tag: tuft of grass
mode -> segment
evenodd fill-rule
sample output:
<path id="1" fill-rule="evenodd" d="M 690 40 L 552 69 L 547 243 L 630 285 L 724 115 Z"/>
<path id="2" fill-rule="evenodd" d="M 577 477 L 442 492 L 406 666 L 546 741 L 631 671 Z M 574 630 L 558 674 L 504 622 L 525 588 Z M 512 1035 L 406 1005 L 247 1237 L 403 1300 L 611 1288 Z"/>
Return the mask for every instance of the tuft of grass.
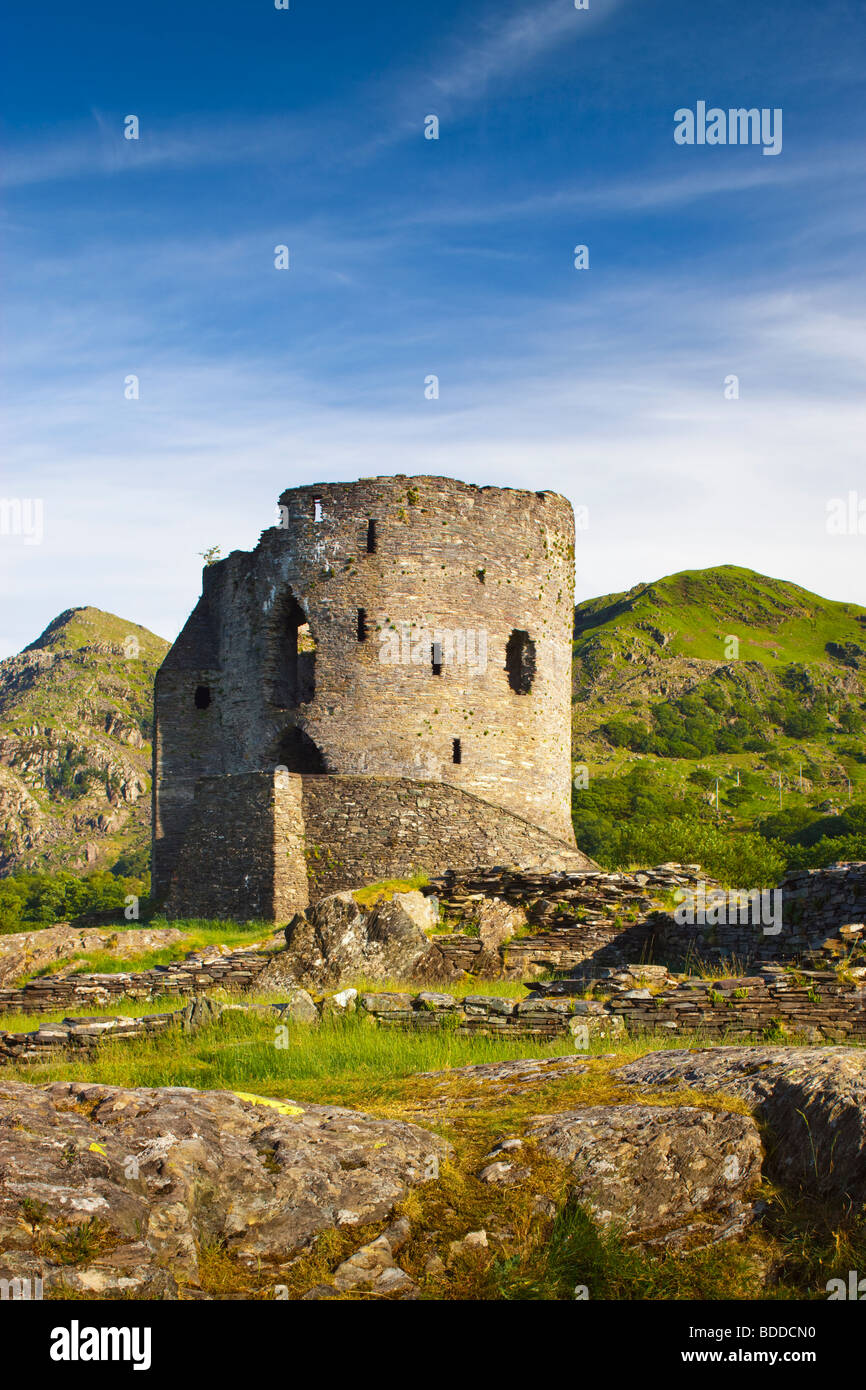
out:
<path id="1" fill-rule="evenodd" d="M 430 883 L 429 876 L 423 873 L 419 873 L 409 878 L 383 880 L 373 884 L 367 885 L 353 892 L 354 901 L 361 907 L 369 907 L 380 901 L 390 901 L 395 894 L 418 890 Z"/>

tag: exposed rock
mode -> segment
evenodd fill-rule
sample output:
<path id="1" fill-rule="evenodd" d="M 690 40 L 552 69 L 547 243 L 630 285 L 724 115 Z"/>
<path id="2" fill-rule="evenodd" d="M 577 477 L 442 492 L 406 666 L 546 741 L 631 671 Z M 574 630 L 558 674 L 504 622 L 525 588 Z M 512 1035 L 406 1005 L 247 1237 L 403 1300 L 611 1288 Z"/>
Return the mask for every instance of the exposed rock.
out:
<path id="1" fill-rule="evenodd" d="M 21 977 L 63 961 L 72 962 L 75 955 L 98 952 L 127 957 L 172 945 L 184 939 L 184 932 L 174 928 L 132 927 L 125 931 L 73 927 L 68 923 L 59 923 L 54 926 L 0 936 L 0 988 L 10 987 Z"/>
<path id="2" fill-rule="evenodd" d="M 409 1220 L 405 1217 L 401 1216 L 390 1223 L 383 1234 L 387 1239 L 393 1254 L 397 1254 L 409 1241 L 411 1234 L 411 1226 Z"/>
<path id="3" fill-rule="evenodd" d="M 412 1124 L 370 1117 L 338 1107 L 304 1105 L 227 1092 L 197 1092 L 187 1088 L 127 1089 L 70 1082 L 39 1087 L 0 1081 L 0 1277 L 22 1274 L 38 1253 L 46 1287 L 88 1283 L 112 1290 L 158 1284 L 164 1296 L 172 1296 L 177 1284 L 199 1285 L 198 1246 L 217 1241 L 249 1269 L 284 1264 L 329 1228 L 387 1219 L 411 1187 L 432 1177 L 449 1145 Z M 68 1251 L 82 1235 L 87 1238 L 81 1260 L 68 1261 Z"/>
<path id="4" fill-rule="evenodd" d="M 660 1087 L 687 1087 L 739 1096 L 755 1107 L 757 1115 L 771 1127 L 773 1142 L 770 1152 L 771 1171 L 784 1180 L 798 1183 L 823 1198 L 851 1203 L 859 1210 L 866 1202 L 866 1167 L 862 1161 L 866 1145 L 866 1051 L 853 1048 L 740 1047 L 666 1051 L 649 1054 L 618 1069 L 616 1076 L 630 1084 Z"/>
<path id="5" fill-rule="evenodd" d="M 23 652 L 0 661 L 0 873 L 7 874 L 17 868 L 82 868 L 100 861 L 111 865 L 122 851 L 140 850 L 148 838 L 150 750 L 144 746 L 151 722 L 153 679 L 169 645 L 142 627 L 93 608 L 76 608 L 62 613 Z"/>
<path id="6" fill-rule="evenodd" d="M 488 1249 L 489 1244 L 486 1230 L 481 1230 L 470 1232 L 461 1239 L 449 1242 L 447 1265 L 451 1266 L 457 1261 L 468 1256 L 473 1256 Z"/>
<path id="7" fill-rule="evenodd" d="M 485 1157 L 492 1158 L 504 1152 L 511 1152 L 520 1149 L 523 1143 L 521 1139 L 515 1137 L 496 1144 Z"/>
<path id="8" fill-rule="evenodd" d="M 334 1287 L 341 1293 L 361 1288 L 381 1296 L 399 1296 L 402 1300 L 418 1298 L 417 1285 L 394 1261 L 392 1248 L 386 1234 L 362 1247 L 337 1268 L 333 1276 Z"/>
<path id="9" fill-rule="evenodd" d="M 289 1021 L 310 1024 L 317 1024 L 320 1020 L 319 1012 L 313 999 L 307 991 L 299 987 L 288 987 L 286 1001 L 274 1006 L 282 1022 Z"/>
<path id="10" fill-rule="evenodd" d="M 587 1069 L 587 1062 L 575 1056 L 549 1059 L 518 1059 L 502 1062 L 478 1064 L 441 1071 L 418 1073 L 425 1078 L 442 1078 L 444 1086 L 452 1078 L 464 1078 L 484 1084 L 503 1085 L 514 1087 L 536 1083 L 561 1076 L 583 1074 Z"/>
<path id="11" fill-rule="evenodd" d="M 522 1184 L 530 1175 L 530 1170 L 524 1166 L 505 1161 L 498 1161 L 486 1165 L 478 1174 L 479 1180 L 489 1185 L 499 1185 L 510 1186 Z"/>
<path id="12" fill-rule="evenodd" d="M 303 914 L 297 914 L 286 929 L 286 951 L 272 961 L 258 983 L 267 988 L 291 979 L 321 988 L 340 984 L 343 980 L 361 976 L 376 979 L 454 979 L 461 973 L 447 963 L 425 933 L 436 925 L 436 911 L 430 900 L 417 891 L 394 894 L 390 900 L 380 900 L 369 907 L 360 906 L 351 891 L 328 895 Z"/>
<path id="13" fill-rule="evenodd" d="M 344 1017 L 348 1014 L 355 1012 L 359 995 L 358 989 L 348 988 L 327 996 L 322 1001 L 321 1006 L 322 1014 L 337 1017 Z"/>
<path id="14" fill-rule="evenodd" d="M 601 1224 L 619 1223 L 627 1234 L 638 1234 L 666 1228 L 675 1229 L 698 1214 L 732 1213 L 732 1203 L 738 1215 L 761 1176 L 763 1153 L 757 1124 L 747 1115 L 685 1107 L 626 1105 L 591 1106 L 537 1120 L 527 1132 L 549 1155 L 569 1164 L 574 1176 L 573 1192 Z"/>
<path id="15" fill-rule="evenodd" d="M 527 921 L 526 914 L 521 908 L 508 903 L 501 899 L 484 897 L 473 909 L 473 915 L 478 926 L 480 940 L 485 951 L 493 955 L 521 929 L 526 927 Z"/>

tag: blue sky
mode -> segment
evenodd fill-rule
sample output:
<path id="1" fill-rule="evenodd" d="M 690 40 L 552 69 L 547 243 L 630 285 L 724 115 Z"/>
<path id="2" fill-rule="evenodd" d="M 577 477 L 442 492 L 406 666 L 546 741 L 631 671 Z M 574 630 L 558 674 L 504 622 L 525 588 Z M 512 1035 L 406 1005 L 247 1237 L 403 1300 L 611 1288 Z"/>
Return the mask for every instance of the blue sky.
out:
<path id="1" fill-rule="evenodd" d="M 577 548 L 577 597 L 610 592 L 681 569 L 736 562 L 866 605 L 866 535 L 828 535 L 827 502 L 853 491 L 866 503 L 864 240 L 866 122 L 863 0 L 735 0 L 713 7 L 690 0 L 542 0 L 440 0 L 434 5 L 293 0 L 287 12 L 264 0 L 72 6 L 54 1 L 13 7 L 4 29 L 0 291 L 3 409 L 0 498 L 43 499 L 43 541 L 0 534 L 0 656 L 21 648 L 62 608 L 91 602 L 173 638 L 200 591 L 200 551 L 252 547 L 285 486 L 384 473 L 446 473 L 475 482 L 558 489 L 590 511 Z M 783 109 L 783 152 L 768 158 L 757 146 L 677 146 L 674 111 L 707 104 Z M 290 247 L 291 269 L 274 269 L 274 246 Z M 574 270 L 574 245 L 589 246 L 589 270 Z M 124 117 L 138 115 L 140 139 L 124 140 Z M 440 118 L 439 140 L 423 138 L 429 114 Z M 124 399 L 124 380 L 139 377 L 139 400 Z M 425 399 L 425 377 L 439 377 L 439 400 Z M 739 377 L 739 400 L 725 399 L 725 378 Z"/>

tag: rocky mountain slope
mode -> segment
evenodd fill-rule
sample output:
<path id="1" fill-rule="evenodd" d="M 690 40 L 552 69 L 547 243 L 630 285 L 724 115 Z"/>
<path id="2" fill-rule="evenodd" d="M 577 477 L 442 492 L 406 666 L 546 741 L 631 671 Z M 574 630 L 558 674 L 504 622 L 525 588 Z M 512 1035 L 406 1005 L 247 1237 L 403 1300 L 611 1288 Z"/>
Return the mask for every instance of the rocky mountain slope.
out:
<path id="1" fill-rule="evenodd" d="M 143 855 L 149 841 L 152 696 L 154 675 L 170 645 L 143 627 L 92 607 L 70 609 L 58 616 L 35 641 L 17 655 L 0 662 L 0 874 L 19 868 L 67 868 L 77 871 Z"/>

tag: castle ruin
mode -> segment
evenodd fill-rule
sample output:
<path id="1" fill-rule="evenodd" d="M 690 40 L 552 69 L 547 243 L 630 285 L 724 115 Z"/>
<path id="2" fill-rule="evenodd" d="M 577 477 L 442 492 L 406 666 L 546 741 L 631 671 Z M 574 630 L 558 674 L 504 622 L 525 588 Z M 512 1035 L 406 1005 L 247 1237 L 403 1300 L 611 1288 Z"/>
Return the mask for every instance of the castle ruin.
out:
<path id="1" fill-rule="evenodd" d="M 558 494 L 469 485 L 446 478 L 397 476 L 292 488 L 280 497 L 278 524 L 264 531 L 256 548 L 204 567 L 202 596 L 158 673 L 155 690 L 153 857 L 154 892 L 170 915 L 279 920 L 328 892 L 388 877 L 506 863 L 569 869 L 594 867 L 574 846 L 571 818 L 571 665 L 574 529 L 571 505 Z"/>

